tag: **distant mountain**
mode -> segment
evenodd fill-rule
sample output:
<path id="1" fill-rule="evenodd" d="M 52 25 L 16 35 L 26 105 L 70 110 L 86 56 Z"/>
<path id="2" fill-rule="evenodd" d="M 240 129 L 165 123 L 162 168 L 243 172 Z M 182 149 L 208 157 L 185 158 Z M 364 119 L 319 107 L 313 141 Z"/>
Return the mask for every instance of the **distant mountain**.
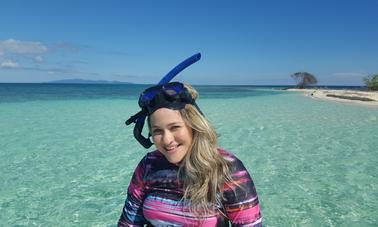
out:
<path id="1" fill-rule="evenodd" d="M 65 80 L 60 80 L 50 81 L 46 83 L 63 84 L 132 84 L 134 83 L 126 82 L 115 81 L 97 80 L 93 80 L 75 79 L 63 79 Z"/>

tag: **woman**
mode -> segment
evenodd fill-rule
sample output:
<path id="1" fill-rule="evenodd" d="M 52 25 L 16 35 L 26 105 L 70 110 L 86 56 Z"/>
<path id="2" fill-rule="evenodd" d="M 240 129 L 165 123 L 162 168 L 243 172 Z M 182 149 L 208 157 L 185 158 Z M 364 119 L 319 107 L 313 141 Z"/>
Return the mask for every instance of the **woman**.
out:
<path id="1" fill-rule="evenodd" d="M 229 222 L 234 226 L 262 226 L 262 221 L 259 204 L 254 184 L 250 176 L 240 160 L 230 153 L 217 147 L 217 139 L 215 131 L 203 115 L 195 102 L 198 94 L 192 87 L 175 82 L 162 86 L 155 86 L 144 91 L 141 95 L 139 102 L 143 112 L 148 116 L 149 131 L 157 150 L 149 153 L 142 159 L 136 168 L 128 189 L 127 199 L 117 226 L 229 226 Z"/>

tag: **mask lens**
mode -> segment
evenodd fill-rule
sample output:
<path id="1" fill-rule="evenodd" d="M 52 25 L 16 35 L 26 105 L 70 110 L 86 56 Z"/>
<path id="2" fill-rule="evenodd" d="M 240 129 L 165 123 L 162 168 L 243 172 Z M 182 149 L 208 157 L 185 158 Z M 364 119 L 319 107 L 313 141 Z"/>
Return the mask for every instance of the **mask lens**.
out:
<path id="1" fill-rule="evenodd" d="M 163 87 L 163 90 L 164 94 L 168 97 L 173 98 L 180 94 L 183 90 L 183 88 L 182 84 L 178 84 L 178 83 L 176 84 L 168 84 L 168 86 Z"/>
<path id="2" fill-rule="evenodd" d="M 141 95 L 139 99 L 139 105 L 141 108 L 146 107 L 151 104 L 151 102 L 159 93 L 163 93 L 167 98 L 171 99 L 177 97 L 184 89 L 184 88 L 183 84 L 176 82 L 172 82 L 174 83 L 170 83 L 163 86 L 156 86 L 146 89 Z"/>
<path id="3" fill-rule="evenodd" d="M 147 106 L 160 91 L 161 90 L 161 86 L 157 86 L 146 89 L 140 96 L 139 101 L 139 106 L 143 108 L 143 107 Z"/>
<path id="4" fill-rule="evenodd" d="M 179 93 L 175 92 L 177 91 L 173 89 L 166 89 L 168 90 L 164 90 L 165 94 L 167 94 L 169 96 L 175 96 Z"/>

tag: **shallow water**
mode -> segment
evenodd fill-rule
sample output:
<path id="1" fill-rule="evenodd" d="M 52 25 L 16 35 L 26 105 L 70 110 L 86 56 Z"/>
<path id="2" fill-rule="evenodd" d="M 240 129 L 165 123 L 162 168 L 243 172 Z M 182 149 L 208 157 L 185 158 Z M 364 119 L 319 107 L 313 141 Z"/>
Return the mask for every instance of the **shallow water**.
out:
<path id="1" fill-rule="evenodd" d="M 249 170 L 255 182 L 260 199 L 265 226 L 343 226 L 347 225 L 374 226 L 378 223 L 378 148 L 378 109 L 320 101 L 305 97 L 300 94 L 248 88 L 200 88 L 201 94 L 199 105 L 218 131 L 220 145 L 238 156 Z M 119 88 L 114 93 L 91 87 L 92 93 L 79 87 L 69 91 L 71 95 L 66 97 L 64 89 L 58 97 L 54 92 L 42 95 L 32 91 L 26 94 L 16 93 L 7 97 L 5 91 L 1 90 L 0 116 L 0 226 L 114 226 L 121 212 L 129 180 L 136 165 L 146 152 L 132 137 L 132 127 L 126 127 L 123 122 L 138 110 L 135 94 Z M 123 94 L 126 98 L 120 99 Z"/>

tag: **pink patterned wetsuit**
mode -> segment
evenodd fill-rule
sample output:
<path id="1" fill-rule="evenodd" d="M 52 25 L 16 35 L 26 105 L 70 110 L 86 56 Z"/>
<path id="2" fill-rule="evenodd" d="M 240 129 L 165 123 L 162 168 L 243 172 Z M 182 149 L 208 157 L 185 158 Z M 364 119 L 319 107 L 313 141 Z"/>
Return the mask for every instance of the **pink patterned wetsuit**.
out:
<path id="1" fill-rule="evenodd" d="M 233 186 L 225 186 L 224 192 L 223 211 L 227 216 L 227 218 L 219 213 L 200 217 L 193 215 L 189 210 L 188 203 L 181 201 L 183 194 L 183 188 L 177 177 L 178 166 L 170 163 L 158 150 L 148 153 L 137 166 L 129 186 L 124 208 L 117 226 L 207 226 L 229 226 L 229 222 L 233 226 L 262 226 L 262 220 L 259 203 L 254 184 L 249 174 L 240 160 L 230 153 L 222 149 L 218 149 L 225 159 L 231 162 L 232 174 L 233 178 L 243 189 Z M 233 192 L 232 187 L 235 189 Z"/>

